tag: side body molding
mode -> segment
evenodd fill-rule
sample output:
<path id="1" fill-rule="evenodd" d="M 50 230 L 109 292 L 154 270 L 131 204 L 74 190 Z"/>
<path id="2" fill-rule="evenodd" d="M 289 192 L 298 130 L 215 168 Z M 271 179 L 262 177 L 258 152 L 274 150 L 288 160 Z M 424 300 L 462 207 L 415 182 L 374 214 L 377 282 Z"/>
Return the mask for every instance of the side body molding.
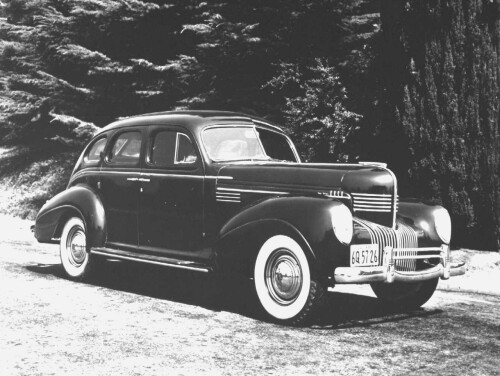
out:
<path id="1" fill-rule="evenodd" d="M 60 236 L 65 223 L 70 217 L 75 216 L 82 218 L 85 224 L 88 238 L 87 241 L 89 247 L 98 247 L 104 245 L 106 238 L 106 223 L 104 207 L 99 197 L 94 190 L 87 186 L 83 185 L 76 185 L 62 192 L 55 196 L 44 205 L 37 216 L 35 227 L 35 238 L 40 242 L 55 243 Z"/>
<path id="2" fill-rule="evenodd" d="M 330 208 L 337 205 L 342 205 L 341 202 L 327 198 L 305 197 L 300 196 L 296 197 L 277 197 L 262 200 L 246 208 L 227 222 L 222 228 L 219 235 L 219 240 L 215 248 L 216 268 L 225 274 L 238 274 L 248 277 L 253 277 L 254 262 L 262 244 L 271 236 L 279 234 L 291 237 L 302 247 L 308 259 L 312 275 L 326 275 L 324 272 L 336 264 L 342 261 L 346 252 L 339 252 L 344 246 L 337 240 L 332 227 Z"/>

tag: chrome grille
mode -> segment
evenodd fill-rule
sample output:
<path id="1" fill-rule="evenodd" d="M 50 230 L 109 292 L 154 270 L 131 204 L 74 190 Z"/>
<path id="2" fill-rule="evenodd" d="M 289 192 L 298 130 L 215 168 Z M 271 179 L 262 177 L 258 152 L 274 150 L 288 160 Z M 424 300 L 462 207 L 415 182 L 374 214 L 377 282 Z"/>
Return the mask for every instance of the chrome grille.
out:
<path id="1" fill-rule="evenodd" d="M 394 229 L 376 224 L 375 223 L 358 218 L 354 218 L 354 223 L 366 230 L 369 234 L 372 244 L 378 244 L 379 250 L 379 260 L 382 260 L 383 251 L 386 246 L 398 249 L 400 256 L 407 256 L 404 258 L 395 261 L 395 269 L 399 271 L 416 271 L 417 261 L 416 257 L 418 254 L 418 238 L 416 232 L 409 226 L 399 221 L 398 224 L 397 229 Z"/>
<path id="2" fill-rule="evenodd" d="M 354 212 L 385 212 L 390 213 L 392 210 L 393 200 L 393 196 L 390 194 L 379 194 L 357 193 L 351 193 L 353 200 L 353 208 Z"/>

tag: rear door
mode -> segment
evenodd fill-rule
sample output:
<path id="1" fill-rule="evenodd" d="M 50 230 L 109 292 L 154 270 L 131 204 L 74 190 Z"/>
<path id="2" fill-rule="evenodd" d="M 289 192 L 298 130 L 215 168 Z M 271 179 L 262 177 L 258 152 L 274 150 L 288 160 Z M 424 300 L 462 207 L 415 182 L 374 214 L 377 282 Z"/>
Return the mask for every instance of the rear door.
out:
<path id="1" fill-rule="evenodd" d="M 190 134 L 181 128 L 170 126 L 150 126 L 147 141 L 145 162 L 142 170 L 140 186 L 139 215 L 139 243 L 142 252 L 154 253 L 179 259 L 196 260 L 205 258 L 203 250 L 204 228 L 204 177 L 203 166 L 200 155 Z"/>
<path id="2" fill-rule="evenodd" d="M 107 229 L 107 245 L 112 248 L 125 249 L 135 249 L 138 245 L 138 233 L 137 228 L 139 200 L 139 182 L 141 167 L 141 157 L 144 151 L 143 133 L 145 133 L 144 127 L 132 127 L 119 130 L 112 135 L 107 146 L 100 174 L 99 189 L 105 210 Z"/>

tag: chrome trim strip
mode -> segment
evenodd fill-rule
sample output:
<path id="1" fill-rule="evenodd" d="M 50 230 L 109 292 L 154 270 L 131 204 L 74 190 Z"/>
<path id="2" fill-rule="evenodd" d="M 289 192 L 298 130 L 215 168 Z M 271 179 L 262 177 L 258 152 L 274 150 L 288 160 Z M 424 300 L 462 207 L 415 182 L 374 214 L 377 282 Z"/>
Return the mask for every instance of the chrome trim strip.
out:
<path id="1" fill-rule="evenodd" d="M 216 201 L 219 202 L 226 202 L 241 203 L 241 201 L 239 200 L 222 199 L 217 198 Z"/>
<path id="2" fill-rule="evenodd" d="M 377 208 L 382 209 L 391 208 L 391 205 L 382 205 L 363 203 L 364 204 L 355 203 L 354 206 L 358 208 L 372 208 L 376 209 Z"/>
<path id="3" fill-rule="evenodd" d="M 76 179 L 88 175 L 93 175 L 97 176 L 100 174 L 120 175 L 139 176 L 151 176 L 168 177 L 181 178 L 202 179 L 207 178 L 205 179 L 226 180 L 231 180 L 234 178 L 231 176 L 221 176 L 205 175 L 207 176 L 199 175 L 192 175 L 176 174 L 164 173 L 144 172 L 144 169 L 142 172 L 136 171 L 121 171 L 105 170 L 97 171 L 94 167 L 91 171 L 85 171 L 88 169 L 82 169 L 70 178 L 70 183 Z"/>
<path id="4" fill-rule="evenodd" d="M 392 201 L 389 199 L 374 198 L 364 199 L 353 196 L 355 199 L 356 204 L 363 204 L 382 205 L 387 205 L 392 206 Z"/>
<path id="5" fill-rule="evenodd" d="M 390 194 L 378 194 L 360 193 L 351 193 L 351 195 L 356 196 L 360 196 L 375 197 L 373 198 L 378 197 L 384 198 L 386 197 L 390 199 L 393 196 Z"/>
<path id="6" fill-rule="evenodd" d="M 246 192 L 253 193 L 272 194 L 291 194 L 288 192 L 271 191 L 265 190 L 243 189 L 235 188 L 228 188 L 218 187 L 217 190 L 233 192 Z"/>
<path id="7" fill-rule="evenodd" d="M 358 211 L 373 212 L 383 212 L 390 213 L 391 210 L 389 209 L 362 209 L 354 208 L 354 211 Z"/>

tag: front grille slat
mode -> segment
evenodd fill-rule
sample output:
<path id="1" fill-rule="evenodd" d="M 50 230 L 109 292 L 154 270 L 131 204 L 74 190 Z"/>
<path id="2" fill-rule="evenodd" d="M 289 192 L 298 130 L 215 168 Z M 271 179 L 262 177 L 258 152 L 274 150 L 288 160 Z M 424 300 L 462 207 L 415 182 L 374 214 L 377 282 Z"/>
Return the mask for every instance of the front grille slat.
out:
<path id="1" fill-rule="evenodd" d="M 395 226 L 395 213 L 398 207 L 399 199 L 398 195 L 395 197 L 391 194 L 360 193 L 350 192 L 352 200 L 352 208 L 355 213 L 358 212 L 361 217 L 387 226 Z M 379 223 L 376 219 L 376 213 L 384 217 Z M 386 216 L 392 214 L 392 219 Z"/>
<path id="2" fill-rule="evenodd" d="M 397 249 L 397 256 L 395 262 L 395 268 L 399 271 L 417 271 L 417 259 L 427 259 L 433 257 L 435 252 L 435 248 L 418 248 L 418 238 L 415 230 L 400 221 L 396 229 L 379 225 L 375 223 L 358 218 L 354 218 L 354 222 L 366 230 L 370 237 L 372 244 L 378 244 L 379 248 L 379 259 L 381 264 L 383 257 L 384 248 L 388 246 Z"/>
<path id="3" fill-rule="evenodd" d="M 394 207 L 393 196 L 389 194 L 379 194 L 357 193 L 351 193 L 353 201 L 353 208 L 354 212 L 385 212 L 389 213 L 393 211 Z"/>

